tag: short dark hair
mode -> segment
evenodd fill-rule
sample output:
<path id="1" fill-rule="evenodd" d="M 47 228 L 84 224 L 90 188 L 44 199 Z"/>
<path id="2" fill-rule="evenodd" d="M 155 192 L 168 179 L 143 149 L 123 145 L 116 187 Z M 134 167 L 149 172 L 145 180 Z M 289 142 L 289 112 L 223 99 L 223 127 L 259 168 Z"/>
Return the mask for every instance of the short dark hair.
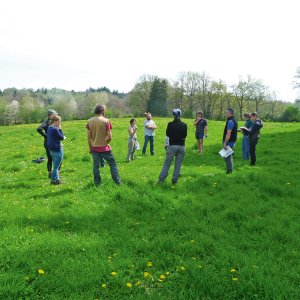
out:
<path id="1" fill-rule="evenodd" d="M 234 114 L 234 110 L 231 108 L 229 108 L 225 111 L 231 113 L 233 115 Z"/>
<path id="2" fill-rule="evenodd" d="M 201 114 L 202 117 L 204 115 L 202 111 L 198 111 L 197 113 L 198 114 L 196 115 Z"/>
<path id="3" fill-rule="evenodd" d="M 133 118 L 130 120 L 130 124 L 131 124 L 135 121 L 137 120 Z"/>
<path id="4" fill-rule="evenodd" d="M 251 116 L 257 116 L 259 114 L 257 112 L 253 112 L 252 111 Z"/>
<path id="5" fill-rule="evenodd" d="M 97 105 L 94 112 L 96 113 L 94 114 L 100 114 L 104 112 L 105 110 L 105 106 L 101 104 L 99 105 Z"/>

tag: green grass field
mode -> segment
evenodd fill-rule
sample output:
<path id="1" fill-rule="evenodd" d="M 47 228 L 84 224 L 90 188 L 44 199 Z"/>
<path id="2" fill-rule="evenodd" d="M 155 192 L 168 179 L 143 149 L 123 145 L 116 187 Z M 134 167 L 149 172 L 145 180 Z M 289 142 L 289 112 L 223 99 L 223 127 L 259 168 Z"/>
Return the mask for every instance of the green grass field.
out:
<path id="1" fill-rule="evenodd" d="M 113 119 L 113 139 L 111 143 L 123 182 L 122 186 L 116 186 L 111 179 L 108 166 L 101 170 L 103 184 L 97 189 L 93 184 L 91 157 L 87 149 L 85 121 L 63 122 L 63 129 L 67 139 L 64 143 L 65 155 L 61 174 L 64 184 L 59 186 L 50 186 L 46 170 L 46 163 L 34 164 L 32 160 L 45 155 L 42 137 L 36 132 L 37 124 L 5 127 L 0 127 L 1 152 L 0 163 L 0 299 L 300 299 L 300 221 L 299 155 L 300 139 L 300 124 L 265 123 L 257 149 L 257 167 L 251 167 L 241 159 L 241 137 L 237 143 L 235 150 L 235 169 L 232 175 L 225 175 L 225 163 L 219 155 L 224 122 L 209 122 L 209 137 L 205 141 L 205 152 L 201 157 L 195 150 L 193 120 L 185 120 L 188 124 L 187 152 L 178 184 L 172 187 L 170 174 L 165 184 L 155 185 L 164 160 L 165 151 L 163 143 L 166 125 L 170 119 L 155 119 L 158 126 L 155 143 L 156 156 L 141 157 L 140 150 L 135 161 L 126 164 L 128 119 Z M 138 119 L 139 141 L 143 144 L 142 119 Z"/>

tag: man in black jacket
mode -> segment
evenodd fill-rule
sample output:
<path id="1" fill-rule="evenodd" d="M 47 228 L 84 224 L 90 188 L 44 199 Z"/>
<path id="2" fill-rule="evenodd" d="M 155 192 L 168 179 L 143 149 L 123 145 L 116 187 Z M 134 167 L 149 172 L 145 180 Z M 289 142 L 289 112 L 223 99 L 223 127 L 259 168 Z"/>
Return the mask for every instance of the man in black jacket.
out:
<path id="1" fill-rule="evenodd" d="M 242 129 L 245 135 L 249 135 L 250 147 L 250 157 L 251 161 L 250 165 L 255 166 L 256 162 L 256 146 L 258 142 L 259 138 L 260 130 L 263 126 L 263 121 L 258 118 L 258 114 L 256 112 L 252 112 L 254 113 L 251 113 L 251 118 L 253 122 L 252 126 L 248 129 L 244 127 L 240 128 Z"/>
<path id="2" fill-rule="evenodd" d="M 49 109 L 47 113 L 48 113 L 48 119 L 43 122 L 37 129 L 38 133 L 40 133 L 44 138 L 44 147 L 46 151 L 47 157 L 47 163 L 48 177 L 51 178 L 52 166 L 52 158 L 47 146 L 47 132 L 48 128 L 50 125 L 50 121 L 51 117 L 58 114 L 55 110 L 51 109 Z"/>
<path id="3" fill-rule="evenodd" d="M 223 145 L 224 149 L 227 149 L 227 147 L 233 148 L 237 139 L 237 132 L 238 124 L 234 117 L 234 110 L 230 108 L 229 107 L 226 111 L 226 122 L 223 133 Z M 233 171 L 233 154 L 231 154 L 225 158 L 226 166 L 226 173 L 230 175 Z"/>
<path id="4" fill-rule="evenodd" d="M 176 184 L 180 175 L 181 166 L 185 155 L 185 141 L 187 134 L 187 125 L 180 120 L 181 114 L 181 109 L 173 109 L 174 120 L 171 122 L 169 122 L 166 130 L 166 134 L 169 139 L 169 145 L 166 152 L 166 158 L 162 169 L 160 174 L 158 183 L 162 183 L 167 178 L 169 169 L 174 157 L 175 157 L 175 165 L 173 173 L 172 182 L 174 184 Z"/>

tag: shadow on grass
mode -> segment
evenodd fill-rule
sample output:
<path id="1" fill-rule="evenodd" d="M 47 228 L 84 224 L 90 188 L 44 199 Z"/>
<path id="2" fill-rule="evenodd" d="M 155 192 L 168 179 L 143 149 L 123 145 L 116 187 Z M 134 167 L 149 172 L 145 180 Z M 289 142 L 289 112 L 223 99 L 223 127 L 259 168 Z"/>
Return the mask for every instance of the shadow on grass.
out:
<path id="1" fill-rule="evenodd" d="M 74 190 L 70 188 L 65 188 L 60 190 L 48 192 L 43 194 L 36 194 L 31 197 L 34 199 L 43 199 L 54 198 L 58 196 L 65 196 L 65 195 L 74 193 Z"/>

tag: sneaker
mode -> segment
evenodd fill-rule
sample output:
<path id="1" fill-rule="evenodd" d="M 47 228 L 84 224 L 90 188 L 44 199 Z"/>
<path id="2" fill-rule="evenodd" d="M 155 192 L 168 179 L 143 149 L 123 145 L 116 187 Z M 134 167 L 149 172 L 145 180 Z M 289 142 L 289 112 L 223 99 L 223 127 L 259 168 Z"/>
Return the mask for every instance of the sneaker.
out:
<path id="1" fill-rule="evenodd" d="M 50 184 L 53 185 L 58 185 L 62 183 L 60 180 L 51 180 Z"/>

